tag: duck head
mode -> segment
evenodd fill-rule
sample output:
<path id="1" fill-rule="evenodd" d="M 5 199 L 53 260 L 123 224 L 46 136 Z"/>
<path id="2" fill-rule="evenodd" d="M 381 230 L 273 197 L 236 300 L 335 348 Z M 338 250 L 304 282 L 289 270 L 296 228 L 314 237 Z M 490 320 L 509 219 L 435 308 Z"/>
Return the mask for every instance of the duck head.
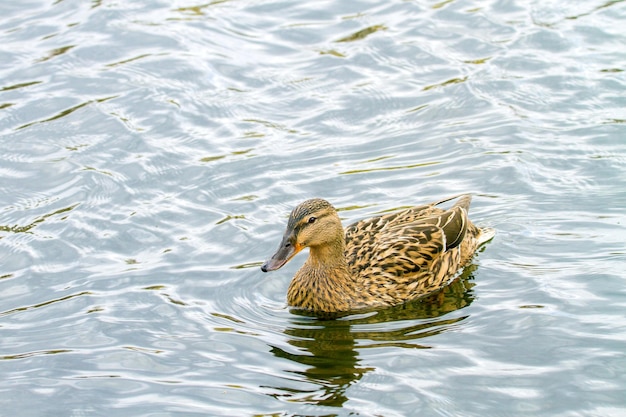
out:
<path id="1" fill-rule="evenodd" d="M 338 239 L 343 239 L 343 229 L 335 208 L 325 200 L 317 198 L 303 201 L 291 212 L 286 229 L 279 247 L 274 255 L 261 266 L 263 273 L 279 269 L 299 252 L 306 247 L 314 248 L 332 244 Z"/>

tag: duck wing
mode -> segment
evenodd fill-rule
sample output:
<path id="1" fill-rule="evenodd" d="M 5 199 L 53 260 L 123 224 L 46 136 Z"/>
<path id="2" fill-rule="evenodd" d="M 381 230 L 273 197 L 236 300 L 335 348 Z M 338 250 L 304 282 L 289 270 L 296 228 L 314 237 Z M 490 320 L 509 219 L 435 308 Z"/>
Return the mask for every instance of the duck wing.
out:
<path id="1" fill-rule="evenodd" d="M 384 273 L 399 276 L 428 270 L 433 263 L 438 263 L 437 259 L 461 244 L 466 234 L 468 221 L 465 201 L 461 200 L 447 211 L 434 207 L 441 202 L 409 209 L 388 215 L 357 222 L 346 229 L 346 258 L 354 274 L 367 275 Z"/>

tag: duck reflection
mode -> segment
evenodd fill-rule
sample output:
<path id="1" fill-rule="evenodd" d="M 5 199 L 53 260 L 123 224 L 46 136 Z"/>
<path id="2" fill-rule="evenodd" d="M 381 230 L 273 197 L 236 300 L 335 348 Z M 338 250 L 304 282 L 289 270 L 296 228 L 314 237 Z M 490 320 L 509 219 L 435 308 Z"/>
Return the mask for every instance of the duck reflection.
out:
<path id="1" fill-rule="evenodd" d="M 424 339 L 442 332 L 454 324 L 464 320 L 467 316 L 444 319 L 443 315 L 468 306 L 474 299 L 471 288 L 474 287 L 472 273 L 477 267 L 473 264 L 466 267 L 463 274 L 437 293 L 410 303 L 392 308 L 342 317 L 336 319 L 307 317 L 306 315 L 295 315 L 285 333 L 289 338 L 288 343 L 297 349 L 290 351 L 277 347 L 272 347 L 271 351 L 275 356 L 293 361 L 306 366 L 304 370 L 288 371 L 298 376 L 297 380 L 306 382 L 314 386 L 309 390 L 280 387 L 273 387 L 284 393 L 273 395 L 286 397 L 290 400 L 326 406 L 341 407 L 347 400 L 346 391 L 348 387 L 358 381 L 368 372 L 375 368 L 360 365 L 359 350 L 368 348 L 393 346 L 405 348 L 424 349 L 429 348 Z M 303 314 L 295 310 L 294 314 Z"/>

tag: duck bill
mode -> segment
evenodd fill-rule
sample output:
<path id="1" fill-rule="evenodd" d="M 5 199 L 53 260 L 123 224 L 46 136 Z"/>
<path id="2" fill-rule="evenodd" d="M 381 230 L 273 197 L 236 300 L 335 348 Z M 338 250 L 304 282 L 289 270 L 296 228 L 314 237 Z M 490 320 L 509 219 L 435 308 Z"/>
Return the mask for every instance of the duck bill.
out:
<path id="1" fill-rule="evenodd" d="M 275 254 L 268 260 L 262 265 L 261 270 L 264 272 L 268 272 L 276 270 L 280 268 L 288 262 L 295 255 L 302 250 L 303 246 L 297 244 L 291 244 L 289 238 L 284 238 L 279 248 Z"/>

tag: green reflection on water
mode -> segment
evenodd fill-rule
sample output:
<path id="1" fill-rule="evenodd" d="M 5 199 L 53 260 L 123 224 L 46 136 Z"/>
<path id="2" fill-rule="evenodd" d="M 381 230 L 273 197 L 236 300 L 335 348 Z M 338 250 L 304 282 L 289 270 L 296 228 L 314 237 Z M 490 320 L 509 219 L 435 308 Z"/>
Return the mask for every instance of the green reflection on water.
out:
<path id="1" fill-rule="evenodd" d="M 383 31 L 388 28 L 383 25 L 374 25 L 358 31 L 348 36 L 342 38 L 336 41 L 337 43 L 346 42 L 352 42 L 364 39 L 366 37 L 374 33 L 379 31 Z"/>
<path id="2" fill-rule="evenodd" d="M 39 224 L 43 222 L 50 217 L 69 212 L 78 206 L 80 204 L 74 204 L 74 205 L 54 211 L 54 212 L 39 217 L 29 224 L 24 226 L 15 225 L 11 226 L 4 225 L 0 225 L 0 232 L 23 233 L 28 233 L 32 229 Z M 65 220 L 64 216 L 61 220 Z M 1 235 L 0 239 L 2 239 Z"/>
<path id="3" fill-rule="evenodd" d="M 316 319 L 296 311 L 290 327 L 285 330 L 290 345 L 296 348 L 294 352 L 273 345 L 270 351 L 277 357 L 301 364 L 306 367 L 302 370 L 290 370 L 286 371 L 313 385 L 313 389 L 298 389 L 291 387 L 270 387 L 280 392 L 269 394 L 290 401 L 325 406 L 340 407 L 348 400 L 347 389 L 362 378 L 367 373 L 375 369 L 363 363 L 360 350 L 365 349 L 395 347 L 417 349 L 430 349 L 428 345 L 424 343 L 426 338 L 445 332 L 469 316 L 442 318 L 447 314 L 470 305 L 474 299 L 472 288 L 474 287 L 472 273 L 476 268 L 474 264 L 467 266 L 460 276 L 439 292 L 418 300 L 399 306 L 378 311 L 371 311 L 344 317 L 337 320 Z"/>

